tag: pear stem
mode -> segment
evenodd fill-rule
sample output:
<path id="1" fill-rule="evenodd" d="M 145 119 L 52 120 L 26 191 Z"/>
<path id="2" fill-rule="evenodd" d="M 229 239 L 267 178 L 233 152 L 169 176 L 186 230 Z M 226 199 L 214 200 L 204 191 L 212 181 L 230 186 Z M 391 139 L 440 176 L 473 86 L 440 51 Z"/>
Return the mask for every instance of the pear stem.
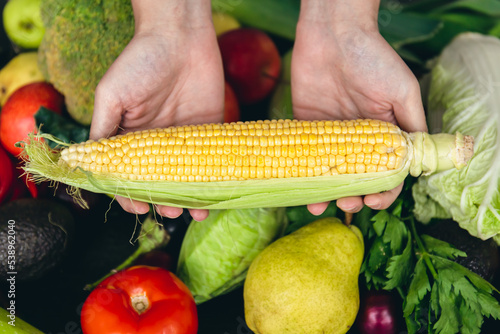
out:
<path id="1" fill-rule="evenodd" d="M 345 214 L 344 224 L 347 226 L 349 226 L 351 223 L 353 219 L 353 213 L 347 212 Z"/>

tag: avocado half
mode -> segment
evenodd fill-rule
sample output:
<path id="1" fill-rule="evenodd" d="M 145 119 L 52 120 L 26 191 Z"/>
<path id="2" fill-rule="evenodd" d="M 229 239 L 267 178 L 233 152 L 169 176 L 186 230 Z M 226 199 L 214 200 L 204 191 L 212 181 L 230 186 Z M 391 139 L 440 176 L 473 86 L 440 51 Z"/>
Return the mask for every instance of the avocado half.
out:
<path id="1" fill-rule="evenodd" d="M 12 201 L 0 207 L 0 278 L 3 280 L 9 277 L 9 273 L 16 272 L 16 279 L 26 281 L 39 279 L 61 263 L 68 248 L 74 232 L 74 218 L 69 210 L 61 204 L 49 199 L 38 199 L 29 198 Z"/>

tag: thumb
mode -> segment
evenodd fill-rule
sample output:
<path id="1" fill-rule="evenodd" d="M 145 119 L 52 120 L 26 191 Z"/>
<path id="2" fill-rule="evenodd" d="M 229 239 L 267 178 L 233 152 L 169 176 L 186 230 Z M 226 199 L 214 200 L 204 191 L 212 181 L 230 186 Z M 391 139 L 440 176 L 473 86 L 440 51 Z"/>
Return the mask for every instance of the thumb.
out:
<path id="1" fill-rule="evenodd" d="M 90 131 L 90 139 L 96 140 L 100 138 L 106 138 L 115 135 L 118 131 L 122 118 L 123 110 L 120 104 L 114 99 L 110 97 L 109 93 L 104 93 L 102 87 L 98 86 L 95 93 L 94 109 Z"/>
<path id="2" fill-rule="evenodd" d="M 394 113 L 398 124 L 404 131 L 409 132 L 415 132 L 419 131 L 426 132 L 428 131 L 427 126 L 424 108 L 423 107 L 422 99 L 419 87 L 418 82 L 416 82 L 412 91 L 409 96 L 406 100 L 404 104 L 394 104 Z"/>

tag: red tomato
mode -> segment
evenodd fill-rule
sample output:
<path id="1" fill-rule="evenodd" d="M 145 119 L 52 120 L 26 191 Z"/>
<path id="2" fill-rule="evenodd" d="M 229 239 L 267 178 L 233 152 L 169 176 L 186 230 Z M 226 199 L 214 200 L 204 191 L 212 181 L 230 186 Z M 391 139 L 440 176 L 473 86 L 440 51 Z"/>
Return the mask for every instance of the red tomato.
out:
<path id="1" fill-rule="evenodd" d="M 2 146 L 0 146 L 0 203 L 3 203 L 12 192 L 12 187 L 14 179 L 14 167 L 12 161 L 8 154 Z"/>
<path id="2" fill-rule="evenodd" d="M 224 122 L 228 123 L 240 121 L 240 110 L 238 101 L 235 93 L 231 86 L 225 81 L 225 93 L 224 116 Z"/>
<path id="3" fill-rule="evenodd" d="M 198 327 L 197 308 L 191 293 L 184 283 L 172 273 L 164 269 L 146 266 L 133 266 L 111 276 L 98 285 L 91 293 L 84 303 L 81 313 L 81 326 L 84 334 L 105 334 L 109 333 L 118 334 L 197 334 Z"/>
<path id="4" fill-rule="evenodd" d="M 25 140 L 30 133 L 36 130 L 36 122 L 34 116 L 41 106 L 43 106 L 57 113 L 61 114 L 64 107 L 64 97 L 50 83 L 44 82 L 34 82 L 18 88 L 8 99 L 4 105 L 0 114 L 0 138 L 1 142 L 8 152 L 16 156 L 22 152 L 21 148 L 14 146 L 17 142 Z"/>

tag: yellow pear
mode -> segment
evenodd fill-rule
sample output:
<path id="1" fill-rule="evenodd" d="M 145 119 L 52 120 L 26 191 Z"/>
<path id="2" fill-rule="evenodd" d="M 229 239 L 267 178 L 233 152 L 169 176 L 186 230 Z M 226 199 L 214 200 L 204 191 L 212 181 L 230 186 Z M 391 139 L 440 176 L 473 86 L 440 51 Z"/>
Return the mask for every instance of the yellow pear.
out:
<path id="1" fill-rule="evenodd" d="M 261 252 L 251 264 L 244 285 L 244 297 L 245 319 L 249 328 L 257 334 L 283 334 L 287 333 L 320 334 L 329 334 L 346 333 L 353 324 L 359 309 L 359 296 L 358 277 L 364 254 L 364 244 L 362 235 L 359 229 L 353 225 L 347 226 L 336 218 L 324 218 L 311 223 L 288 235 L 277 240 Z"/>
<path id="2" fill-rule="evenodd" d="M 0 105 L 3 106 L 11 94 L 20 87 L 33 82 L 44 81 L 44 78 L 38 66 L 38 56 L 36 51 L 26 52 L 18 54 L 5 65 L 0 71 Z"/>
<path id="3" fill-rule="evenodd" d="M 226 13 L 214 11 L 212 13 L 212 19 L 216 34 L 218 36 L 228 31 L 236 29 L 240 27 L 240 23 L 232 16 Z"/>

